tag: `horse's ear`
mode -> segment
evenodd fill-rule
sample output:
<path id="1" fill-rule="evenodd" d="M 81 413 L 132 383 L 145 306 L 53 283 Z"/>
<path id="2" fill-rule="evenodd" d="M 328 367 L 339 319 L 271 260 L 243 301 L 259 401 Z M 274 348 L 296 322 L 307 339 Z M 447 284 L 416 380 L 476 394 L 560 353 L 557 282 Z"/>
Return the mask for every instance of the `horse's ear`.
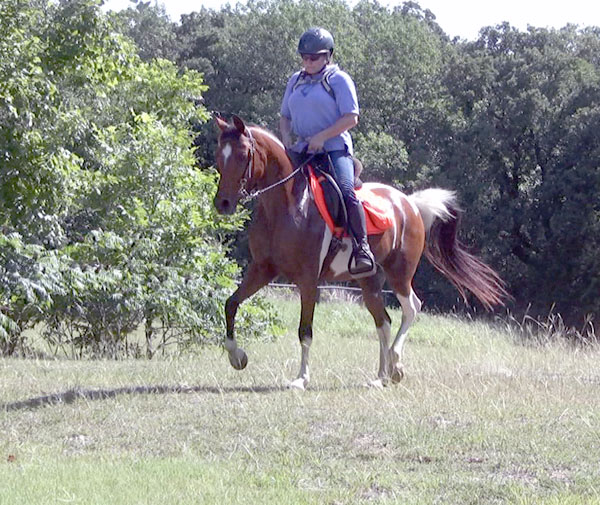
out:
<path id="1" fill-rule="evenodd" d="M 246 126 L 244 122 L 239 116 L 235 115 L 232 116 L 232 117 L 234 125 L 241 134 L 244 134 L 246 130 Z"/>
<path id="2" fill-rule="evenodd" d="M 222 118 L 219 114 L 214 114 L 214 119 L 216 124 L 221 131 L 225 131 L 228 127 L 228 123 L 224 120 Z"/>

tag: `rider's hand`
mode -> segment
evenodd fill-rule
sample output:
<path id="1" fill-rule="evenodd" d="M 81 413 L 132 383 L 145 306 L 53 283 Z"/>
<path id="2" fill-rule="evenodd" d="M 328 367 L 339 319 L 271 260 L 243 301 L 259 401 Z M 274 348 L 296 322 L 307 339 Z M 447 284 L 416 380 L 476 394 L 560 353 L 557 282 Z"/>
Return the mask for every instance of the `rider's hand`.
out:
<path id="1" fill-rule="evenodd" d="M 324 138 L 320 133 L 308 139 L 309 144 L 308 145 L 308 152 L 319 152 L 324 150 L 324 143 L 328 139 Z"/>

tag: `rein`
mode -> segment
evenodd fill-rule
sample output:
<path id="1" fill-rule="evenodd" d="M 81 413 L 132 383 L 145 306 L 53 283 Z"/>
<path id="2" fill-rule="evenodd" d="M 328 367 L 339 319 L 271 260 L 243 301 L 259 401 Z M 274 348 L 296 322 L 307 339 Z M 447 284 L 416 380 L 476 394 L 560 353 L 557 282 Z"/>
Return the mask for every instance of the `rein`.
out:
<path id="1" fill-rule="evenodd" d="M 265 188 L 259 190 L 255 190 L 249 193 L 248 192 L 245 187 L 248 179 L 242 179 L 240 182 L 241 186 L 240 193 L 242 195 L 241 202 L 246 203 L 256 198 L 262 194 L 286 182 L 295 176 L 310 160 L 304 162 L 289 175 L 273 184 Z"/>
<path id="2" fill-rule="evenodd" d="M 249 180 L 252 178 L 254 165 L 255 141 L 249 129 L 246 129 L 246 133 L 250 140 L 250 154 L 247 171 L 247 177 L 242 178 L 240 181 L 240 188 L 239 192 L 241 196 L 240 200 L 243 204 L 253 200 L 268 191 L 276 187 L 285 183 L 291 179 L 299 172 L 314 158 L 317 153 L 313 153 L 304 161 L 290 174 L 284 178 L 262 189 L 255 190 L 249 193 L 246 188 Z"/>

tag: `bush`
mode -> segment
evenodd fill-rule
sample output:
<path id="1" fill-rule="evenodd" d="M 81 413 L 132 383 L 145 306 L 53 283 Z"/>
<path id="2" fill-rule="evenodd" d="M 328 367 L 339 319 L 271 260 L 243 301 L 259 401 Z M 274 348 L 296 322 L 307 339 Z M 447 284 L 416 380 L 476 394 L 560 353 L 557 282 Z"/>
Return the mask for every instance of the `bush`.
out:
<path id="1" fill-rule="evenodd" d="M 219 237 L 242 226 L 242 218 L 220 219 L 211 204 L 217 186 L 212 172 L 196 169 L 191 126 L 207 121 L 209 115 L 200 103 L 206 87 L 197 71 L 179 71 L 174 64 L 164 60 L 141 61 L 133 44 L 115 31 L 94 0 L 80 0 L 53 2 L 6 0 L 0 4 L 1 51 L 0 72 L 0 149 L 4 160 L 0 167 L 0 352 L 3 356 L 30 352 L 23 331 L 43 322 L 43 335 L 52 351 L 79 357 L 141 355 L 144 346 L 130 337 L 142 323 L 146 328 L 146 356 L 174 342 L 180 350 L 196 343 L 216 342 L 223 330 L 222 305 L 234 286 L 237 268 L 226 256 Z M 248 327 L 264 329 L 270 319 L 268 312 L 256 304 L 256 313 Z"/>

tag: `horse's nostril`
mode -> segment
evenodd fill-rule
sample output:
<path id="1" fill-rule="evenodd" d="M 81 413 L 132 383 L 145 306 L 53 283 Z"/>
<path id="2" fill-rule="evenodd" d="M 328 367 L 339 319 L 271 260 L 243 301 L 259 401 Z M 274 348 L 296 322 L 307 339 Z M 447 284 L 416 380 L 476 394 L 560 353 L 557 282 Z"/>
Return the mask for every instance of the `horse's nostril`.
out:
<path id="1" fill-rule="evenodd" d="M 232 201 L 226 198 L 215 197 L 215 206 L 217 210 L 220 214 L 228 214 L 232 213 Z"/>

